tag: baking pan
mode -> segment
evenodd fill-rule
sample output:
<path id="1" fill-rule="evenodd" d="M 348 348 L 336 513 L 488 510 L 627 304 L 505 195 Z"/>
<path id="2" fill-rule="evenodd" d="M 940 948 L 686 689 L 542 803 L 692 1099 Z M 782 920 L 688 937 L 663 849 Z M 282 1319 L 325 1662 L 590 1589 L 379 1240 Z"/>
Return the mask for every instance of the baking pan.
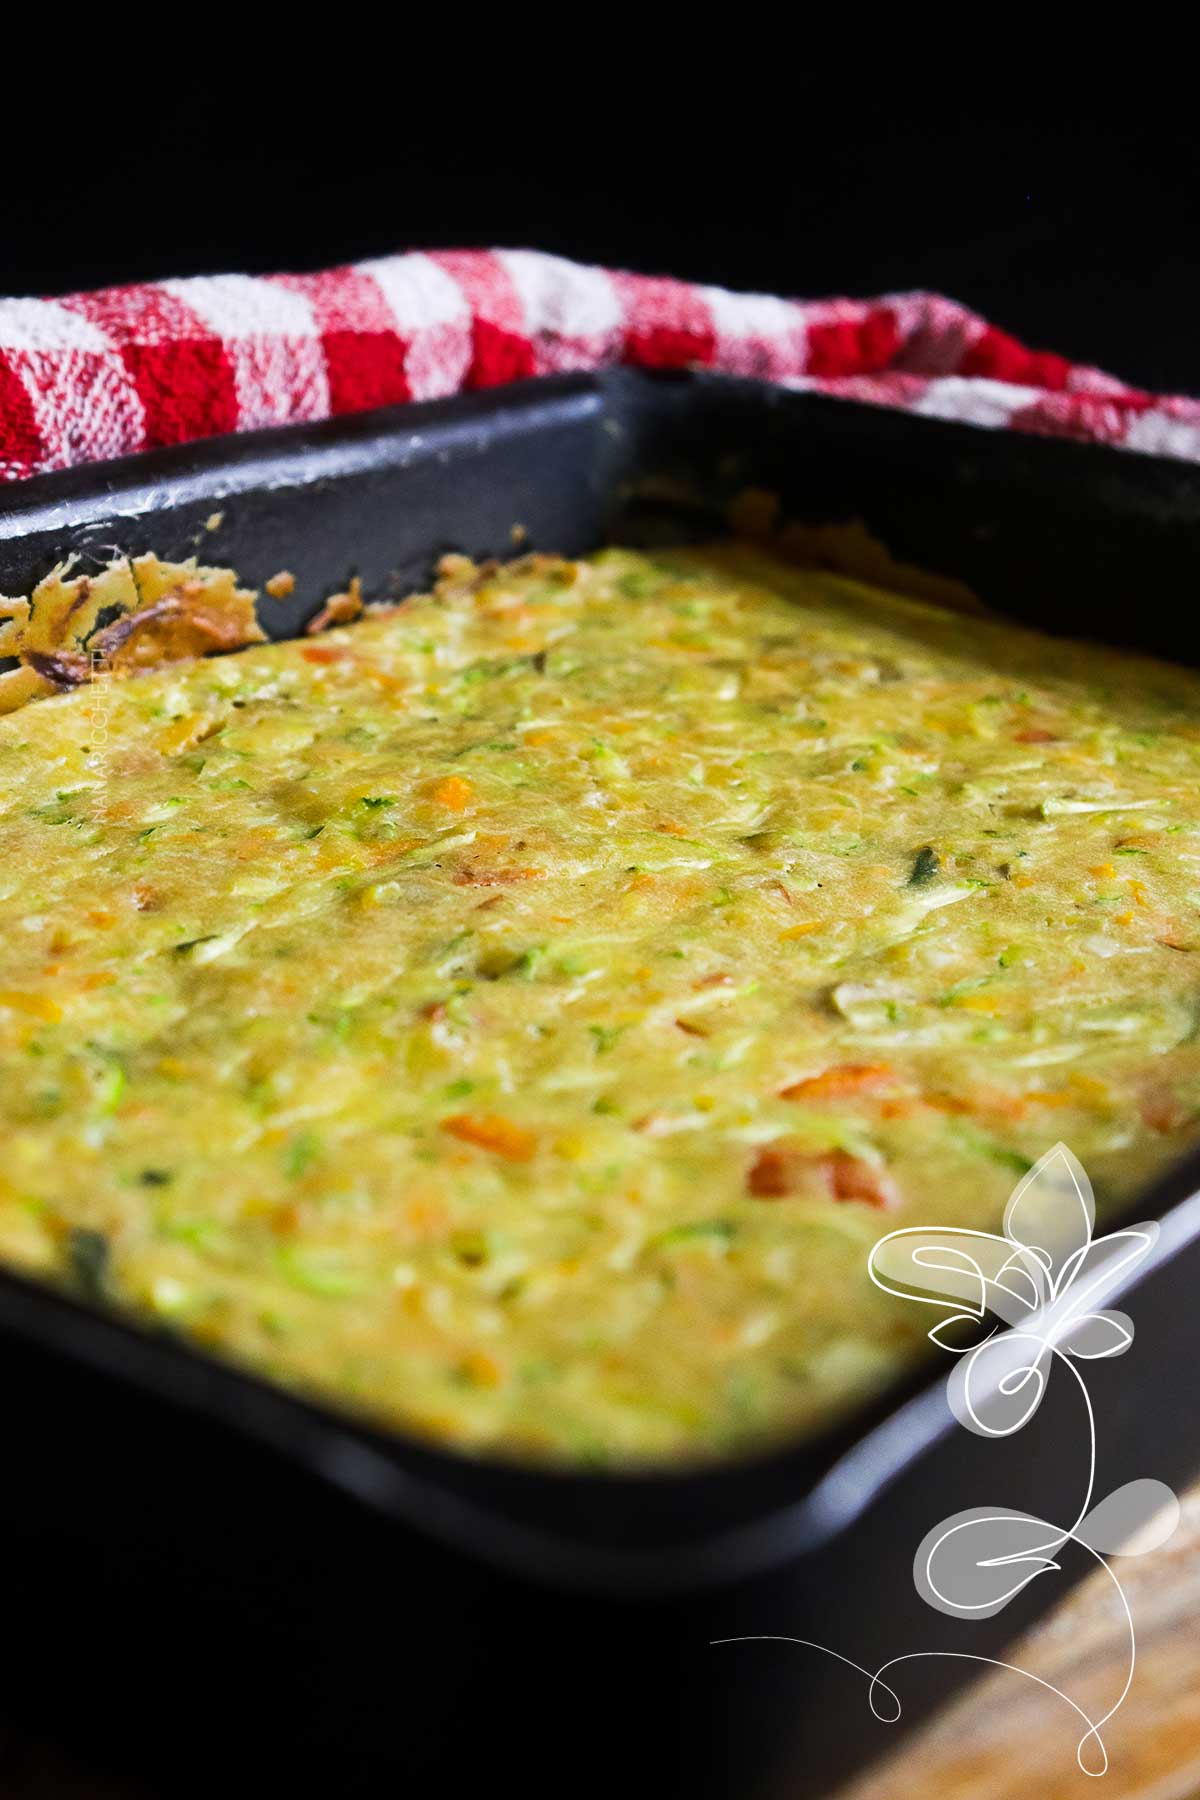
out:
<path id="1" fill-rule="evenodd" d="M 153 1793 L 193 1792 L 262 1767 L 277 1790 L 374 1793 L 395 1776 L 519 1779 L 530 1792 L 617 1778 L 639 1790 L 759 1796 L 825 1794 L 949 1695 L 1084 1570 L 1084 1560 L 1032 1585 L 996 1618 L 964 1622 L 926 1608 L 911 1582 L 914 1549 L 937 1519 L 979 1503 L 1074 1519 L 1087 1449 L 1077 1398 L 1060 1382 L 1018 1441 L 994 1444 L 955 1425 L 937 1368 L 825 1439 L 711 1469 L 633 1475 L 550 1472 L 451 1454 L 310 1405 L 207 1356 L 0 1273 L 0 1362 L 8 1408 L 0 1509 L 9 1555 L 8 1703 L 103 1763 L 150 1772 Z M 711 376 L 647 377 L 620 370 L 172 450 L 30 481 L 0 495 L 0 592 L 24 593 L 68 550 L 93 561 L 146 550 L 230 564 L 254 586 L 286 566 L 298 575 L 295 598 L 264 610 L 272 635 L 293 635 L 322 598 L 358 573 L 371 600 L 422 586 L 442 551 L 505 556 L 521 545 L 578 554 L 606 541 L 675 541 L 722 529 L 730 500 L 747 486 L 773 491 L 790 520 L 861 526 L 896 559 L 1050 631 L 1101 637 L 1200 663 L 1200 625 L 1185 600 L 1200 557 L 1200 473 L 1185 465 L 1084 445 L 989 432 Z M 1159 1181 L 1133 1212 L 1164 1220 L 1160 1241 L 1121 1301 L 1138 1327 L 1134 1350 L 1091 1373 L 1099 1436 L 1097 1493 L 1140 1475 L 1178 1484 L 1200 1466 L 1200 1393 L 1174 1374 L 1195 1350 L 1193 1294 L 1200 1267 L 1200 1156 Z M 956 1653 L 906 1665 L 898 1725 L 874 1718 L 863 1678 L 822 1654 L 779 1641 L 713 1647 L 719 1638 L 809 1638 L 868 1668 L 920 1649 Z M 1064 1706 L 1061 1754 L 1069 1767 L 1079 1730 Z"/>

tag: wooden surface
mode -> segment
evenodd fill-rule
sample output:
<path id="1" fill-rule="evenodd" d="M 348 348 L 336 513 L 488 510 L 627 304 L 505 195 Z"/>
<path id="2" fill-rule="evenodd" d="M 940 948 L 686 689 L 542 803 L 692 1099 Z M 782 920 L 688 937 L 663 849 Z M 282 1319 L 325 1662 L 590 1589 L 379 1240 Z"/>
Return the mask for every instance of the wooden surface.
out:
<path id="1" fill-rule="evenodd" d="M 1122 1559 L 1120 1573 L 1137 1634 L 1137 1664 L 1132 1691 L 1104 1732 L 1110 1771 L 1101 1781 L 1080 1774 L 1074 1758 L 1082 1726 L 1061 1699 L 1010 1672 L 996 1671 L 901 1750 L 837 1797 L 847 1800 L 1080 1800 L 1200 1800 L 1200 1484 L 1184 1497 L 1181 1522 L 1170 1543 L 1146 1556 Z M 1112 1585 L 1100 1572 L 1009 1653 L 1009 1660 L 1063 1689 L 1094 1717 L 1106 1710 L 1124 1682 L 1128 1638 Z M 57 1748 L 8 1729 L 0 1721 L 0 1800 L 158 1800 L 144 1785 L 110 1780 L 80 1765 Z"/>
<path id="2" fill-rule="evenodd" d="M 897 1753 L 844 1791 L 837 1800 L 897 1800 L 897 1796 L 932 1796 L 939 1800 L 1120 1800 L 1200 1800 L 1200 1488 L 1184 1496 L 1181 1522 L 1170 1542 L 1146 1556 L 1114 1559 L 1134 1622 L 1138 1656 L 1132 1688 L 1122 1707 L 1103 1731 L 1110 1767 L 1103 1779 L 1088 1778 L 1078 1770 L 1074 1754 L 1083 1726 L 1061 1698 L 1008 1671 L 995 1671 Z M 1094 1718 L 1105 1712 L 1121 1689 L 1127 1668 L 1128 1635 L 1112 1583 L 1099 1570 L 1061 1607 L 1008 1653 L 1008 1660 L 1064 1690 Z"/>

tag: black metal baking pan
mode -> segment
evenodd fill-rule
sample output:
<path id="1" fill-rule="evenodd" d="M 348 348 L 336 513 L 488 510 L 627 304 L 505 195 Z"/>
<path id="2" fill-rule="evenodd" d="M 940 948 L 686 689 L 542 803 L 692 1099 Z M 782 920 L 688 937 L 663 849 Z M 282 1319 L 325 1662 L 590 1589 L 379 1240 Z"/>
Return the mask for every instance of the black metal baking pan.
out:
<path id="1" fill-rule="evenodd" d="M 650 1475 L 566 1474 L 460 1457 L 375 1430 L 12 1276 L 0 1273 L 0 1367 L 8 1408 L 0 1518 L 9 1552 L 8 1704 L 75 1736 L 116 1767 L 141 1757 L 160 1793 L 184 1793 L 260 1764 L 281 1787 L 375 1793 L 392 1777 L 506 1769 L 532 1792 L 609 1775 L 666 1793 L 817 1795 L 882 1750 L 972 1674 L 1084 1568 L 1037 1582 L 997 1618 L 965 1624 L 926 1608 L 911 1583 L 912 1553 L 932 1523 L 960 1507 L 991 1502 L 1073 1519 L 1087 1443 L 1064 1383 L 1015 1445 L 988 1443 L 953 1423 L 938 1369 L 826 1439 L 717 1468 Z M 679 540 L 722 529 L 730 499 L 749 485 L 773 491 L 791 520 L 862 525 L 900 562 L 966 586 L 987 605 L 1052 631 L 1106 638 L 1200 663 L 1200 623 L 1186 601 L 1200 558 L 1200 471 L 1085 445 L 995 433 L 712 377 L 618 373 L 523 384 L 499 392 L 147 455 L 0 490 L 0 592 L 24 593 L 67 551 L 95 561 L 146 550 L 231 564 L 252 585 L 287 567 L 299 577 L 294 600 L 271 606 L 265 623 L 284 637 L 354 573 L 371 599 L 423 585 L 442 551 L 510 555 L 514 542 L 576 554 L 605 541 Z M 1200 1157 L 1147 1192 L 1136 1213 L 1164 1220 L 1161 1242 L 1123 1301 L 1138 1325 L 1134 1351 L 1094 1371 L 1101 1493 L 1138 1474 L 1178 1483 L 1200 1466 L 1200 1391 L 1174 1372 L 1189 1365 L 1198 1334 L 1191 1297 L 1200 1269 Z M 907 1666 L 899 1726 L 872 1717 L 863 1679 L 821 1654 L 777 1641 L 712 1648 L 713 1640 L 757 1635 L 813 1639 L 868 1668 L 918 1649 L 958 1652 Z M 1069 1765 L 1078 1733 L 1064 1708 L 1063 1757 Z"/>

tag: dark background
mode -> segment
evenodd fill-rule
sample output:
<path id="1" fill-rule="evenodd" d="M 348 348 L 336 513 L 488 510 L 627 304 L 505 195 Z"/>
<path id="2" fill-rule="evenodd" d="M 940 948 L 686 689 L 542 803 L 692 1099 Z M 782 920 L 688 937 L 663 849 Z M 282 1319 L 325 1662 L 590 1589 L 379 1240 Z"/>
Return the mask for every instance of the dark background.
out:
<path id="1" fill-rule="evenodd" d="M 476 46 L 463 15 L 461 55 L 446 53 L 436 78 L 410 79 L 401 45 L 364 46 L 358 57 L 229 78 L 203 71 L 153 83 L 134 77 L 100 133 L 89 128 L 87 109 L 64 98 L 27 177 L 6 177 L 0 207 L 0 292 L 31 294 L 198 271 L 304 269 L 404 248 L 476 245 L 536 246 L 589 260 L 806 297 L 929 286 L 956 296 L 1032 343 L 1091 361 L 1139 384 L 1200 392 L 1195 250 L 1200 153 L 1192 100 L 1159 69 L 1152 83 L 1132 77 L 1117 60 L 1100 75 L 1070 63 L 982 80 L 965 45 L 959 69 L 916 76 L 844 66 L 772 71 L 769 43 L 739 62 L 716 48 L 697 67 L 644 65 L 632 48 L 598 63 L 567 38 L 553 74 L 529 50 L 501 72 Z M 1041 95 L 1041 106 L 1014 103 L 1012 96 Z"/>

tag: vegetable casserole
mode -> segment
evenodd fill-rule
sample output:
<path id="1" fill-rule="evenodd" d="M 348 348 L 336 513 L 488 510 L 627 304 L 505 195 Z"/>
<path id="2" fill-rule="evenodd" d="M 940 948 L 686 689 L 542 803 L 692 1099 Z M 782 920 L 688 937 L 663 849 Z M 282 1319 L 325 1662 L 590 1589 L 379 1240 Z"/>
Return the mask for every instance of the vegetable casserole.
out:
<path id="1" fill-rule="evenodd" d="M 725 545 L 652 555 L 609 549 L 582 563 L 530 555 L 504 569 L 447 558 L 436 591 L 314 637 L 77 685 L 0 720 L 0 1256 L 295 1388 L 461 1448 L 582 1464 L 708 1457 L 819 1428 L 909 1368 L 923 1345 L 923 1321 L 869 1282 L 867 1253 L 882 1232 L 910 1223 L 996 1227 L 1017 1175 L 1059 1138 L 1077 1152 L 1109 1212 L 1194 1138 L 1200 1110 L 1200 676 L 955 613 Z M 63 665 L 42 654 L 40 688 L 68 687 Z"/>

